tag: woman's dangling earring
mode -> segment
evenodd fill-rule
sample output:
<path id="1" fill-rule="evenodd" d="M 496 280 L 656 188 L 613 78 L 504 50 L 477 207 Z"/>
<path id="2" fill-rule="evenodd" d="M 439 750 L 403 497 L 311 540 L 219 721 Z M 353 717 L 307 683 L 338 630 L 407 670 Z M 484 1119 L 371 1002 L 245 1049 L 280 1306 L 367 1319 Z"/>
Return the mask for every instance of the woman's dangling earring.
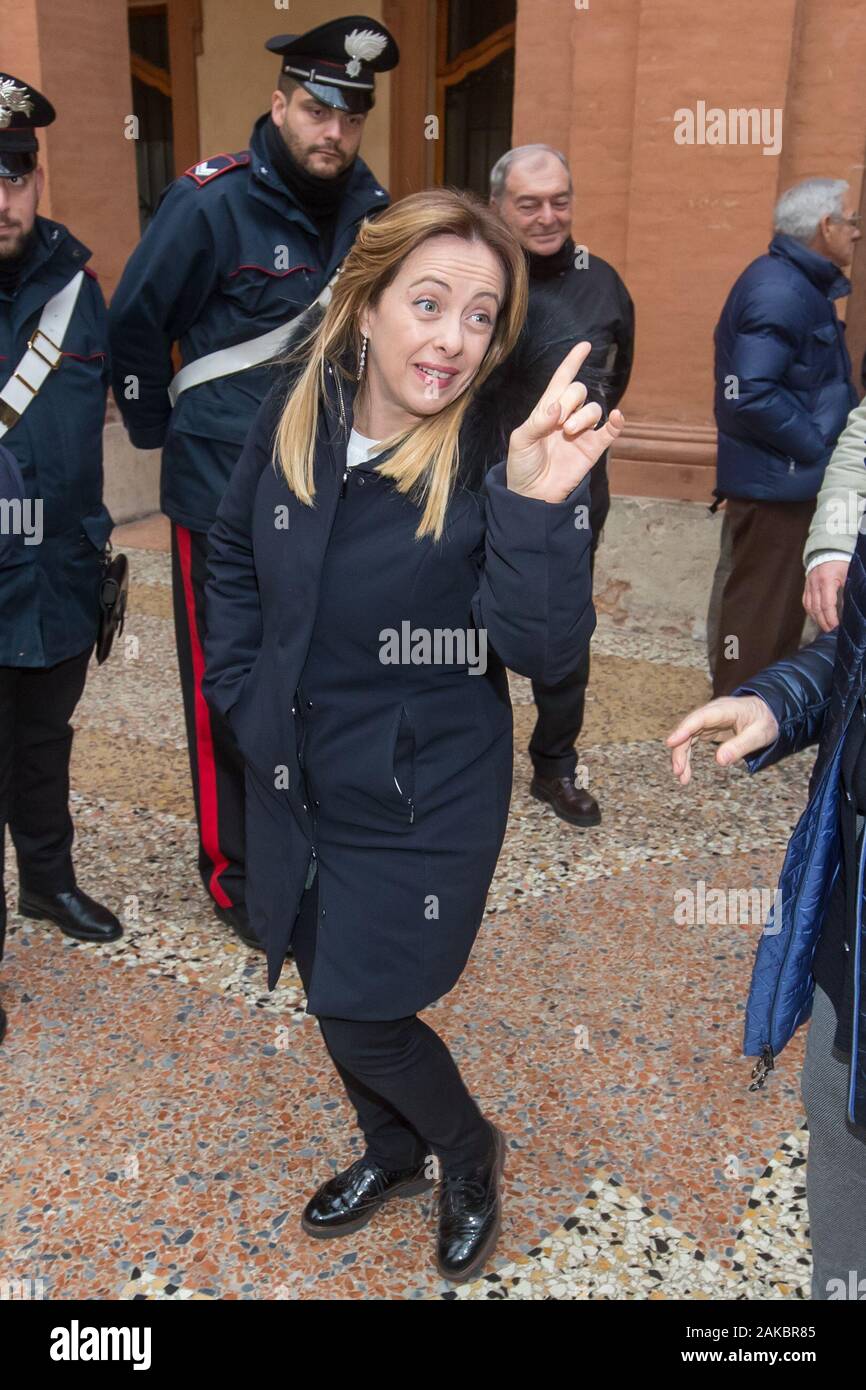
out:
<path id="1" fill-rule="evenodd" d="M 362 347 L 356 380 L 360 381 L 363 374 L 365 366 L 368 340 L 367 336 L 362 333 Z"/>

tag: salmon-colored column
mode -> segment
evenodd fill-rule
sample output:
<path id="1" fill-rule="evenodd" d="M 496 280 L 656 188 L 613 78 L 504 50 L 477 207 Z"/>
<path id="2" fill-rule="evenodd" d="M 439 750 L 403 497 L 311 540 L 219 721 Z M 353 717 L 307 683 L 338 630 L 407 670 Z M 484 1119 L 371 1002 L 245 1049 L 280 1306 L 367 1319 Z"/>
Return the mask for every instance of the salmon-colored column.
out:
<path id="1" fill-rule="evenodd" d="M 538 142 L 552 145 L 567 154 L 571 128 L 571 28 L 573 13 L 567 0 L 518 0 L 515 36 L 515 83 L 512 120 L 512 146 Z"/>
<path id="2" fill-rule="evenodd" d="M 127 121 L 132 111 L 126 0 L 4 0 L 3 31 L 3 62 L 17 76 L 39 88 L 55 107 L 58 119 L 40 135 L 40 158 L 49 178 L 39 211 L 63 223 L 94 252 L 92 263 L 108 299 L 139 236 L 134 140 L 127 138 Z"/>
<path id="3" fill-rule="evenodd" d="M 847 178 L 858 194 L 862 177 L 866 132 L 866 13 L 861 0 L 801 0 L 793 66 L 786 105 L 784 146 L 780 164 L 780 191 L 801 179 L 814 176 Z"/>
<path id="4" fill-rule="evenodd" d="M 607 259 L 627 278 L 627 250 L 639 0 L 606 0 L 606 4 L 582 8 L 557 0 L 532 0 L 519 6 L 516 39 L 517 60 L 514 103 L 513 144 L 546 143 L 560 149 L 568 160 L 575 186 L 573 233 L 575 241 Z"/>
<path id="5" fill-rule="evenodd" d="M 572 103 L 570 136 L 567 151 L 575 185 L 573 236 L 576 242 L 608 260 L 628 282 L 628 247 L 636 70 L 640 6 L 637 0 L 606 0 L 605 5 L 573 10 L 571 76 Z"/>
<path id="6" fill-rule="evenodd" d="M 693 6 L 683 0 L 656 0 L 641 7 L 636 80 L 628 254 L 629 286 L 636 300 L 641 333 L 641 366 L 629 398 L 632 410 L 675 422 L 698 423 L 712 420 L 713 366 L 712 330 L 731 285 L 748 262 L 765 250 L 772 234 L 771 213 L 777 195 L 780 154 L 764 153 L 774 143 L 698 143 L 706 129 L 699 117 L 701 101 L 709 109 L 762 108 L 770 118 L 785 107 L 792 46 L 795 0 L 769 0 L 757 7 L 752 0 L 729 0 L 722 6 L 703 6 L 697 23 Z M 677 111 L 695 112 L 695 143 L 676 143 Z"/>
<path id="7" fill-rule="evenodd" d="M 851 184 L 856 204 L 861 202 L 866 136 L 866 13 L 861 0 L 800 0 L 795 61 L 786 108 L 785 141 L 780 170 L 780 191 L 803 178 L 817 176 L 844 178 Z M 854 378 L 859 388 L 859 367 L 866 345 L 866 253 L 862 240 L 857 247 L 852 275 L 854 294 L 838 305 L 841 316 L 846 318 L 848 342 L 854 363 Z"/>

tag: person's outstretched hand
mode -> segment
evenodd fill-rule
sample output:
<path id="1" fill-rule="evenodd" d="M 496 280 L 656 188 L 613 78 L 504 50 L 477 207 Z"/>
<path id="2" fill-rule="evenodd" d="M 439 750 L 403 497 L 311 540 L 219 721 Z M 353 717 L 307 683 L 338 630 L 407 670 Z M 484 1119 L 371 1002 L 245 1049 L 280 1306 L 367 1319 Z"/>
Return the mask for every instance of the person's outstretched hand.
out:
<path id="1" fill-rule="evenodd" d="M 732 736 L 720 743 L 715 755 L 716 764 L 724 766 L 772 744 L 778 736 L 778 722 L 766 702 L 756 695 L 734 697 L 730 696 L 716 699 L 690 712 L 666 739 L 666 745 L 672 749 L 672 772 L 682 786 L 688 785 L 691 775 L 691 750 L 693 742 L 702 736 L 730 730 Z"/>
<path id="2" fill-rule="evenodd" d="M 839 625 L 838 598 L 840 591 L 844 588 L 850 565 L 849 561 L 827 561 L 814 567 L 806 578 L 803 600 L 803 605 L 807 613 L 817 624 L 823 632 L 830 632 Z"/>
<path id="3" fill-rule="evenodd" d="M 585 404 L 587 388 L 573 379 L 591 350 L 591 343 L 584 341 L 574 346 L 554 373 L 547 388 L 527 420 L 511 433 L 506 468 L 507 487 L 514 491 L 552 503 L 564 501 L 583 479 L 597 460 L 621 434 L 625 422 L 622 413 L 614 409 L 604 427 L 595 429 L 603 412 L 600 404 Z"/>

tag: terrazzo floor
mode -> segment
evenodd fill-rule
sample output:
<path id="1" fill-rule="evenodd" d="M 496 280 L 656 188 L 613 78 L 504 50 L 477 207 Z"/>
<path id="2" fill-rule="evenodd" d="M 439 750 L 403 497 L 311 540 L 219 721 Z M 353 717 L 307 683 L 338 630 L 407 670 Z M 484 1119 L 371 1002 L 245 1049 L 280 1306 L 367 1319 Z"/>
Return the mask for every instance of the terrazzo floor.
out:
<path id="1" fill-rule="evenodd" d="M 78 881 L 123 917 L 124 939 L 105 948 L 73 943 L 53 927 L 12 916 L 0 994 L 11 1021 L 0 1054 L 4 1142 L 0 1151 L 0 1277 L 39 1280 L 48 1299 L 807 1299 L 810 1267 L 803 1175 L 807 1140 L 798 1090 L 805 1030 L 788 1045 L 763 1091 L 749 1092 L 751 1062 L 739 1052 L 749 973 L 761 922 L 688 926 L 677 921 L 683 891 L 773 889 L 788 834 L 804 803 L 809 753 L 751 780 L 744 771 L 719 772 L 702 748 L 688 789 L 674 783 L 662 739 L 679 715 L 708 696 L 702 648 L 686 633 L 634 624 L 612 594 L 602 593 L 580 764 L 604 814 L 597 830 L 572 830 L 528 795 L 532 703 L 528 681 L 512 676 L 516 758 L 511 818 L 484 925 L 460 985 L 425 1015 L 453 1050 L 469 1087 L 508 1136 L 503 1230 L 497 1253 L 479 1279 L 455 1289 L 434 1268 L 435 1212 L 428 1196 L 389 1205 L 358 1236 L 311 1242 L 299 1229 L 299 1212 L 319 1181 L 360 1154 L 363 1146 L 290 962 L 275 993 L 267 994 L 262 955 L 248 950 L 212 916 L 195 872 L 195 836 L 172 633 L 166 529 L 156 520 L 120 533 L 134 576 L 127 629 L 109 663 L 92 671 L 76 720 L 72 775 Z M 16 867 L 7 849 L 7 897 L 15 905 Z"/>

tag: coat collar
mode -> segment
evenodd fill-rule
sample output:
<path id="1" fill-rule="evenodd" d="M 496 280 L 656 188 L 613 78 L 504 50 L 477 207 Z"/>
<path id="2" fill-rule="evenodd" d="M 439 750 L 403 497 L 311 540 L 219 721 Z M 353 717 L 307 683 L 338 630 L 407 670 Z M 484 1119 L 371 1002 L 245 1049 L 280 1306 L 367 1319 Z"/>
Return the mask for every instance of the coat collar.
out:
<path id="1" fill-rule="evenodd" d="M 340 370 L 340 366 L 348 366 L 335 360 L 326 362 L 325 373 L 325 404 L 331 440 L 332 444 L 339 440 L 345 448 L 353 425 L 354 407 L 354 400 L 358 384 L 350 371 Z"/>
<path id="2" fill-rule="evenodd" d="M 347 356 L 341 361 L 345 371 L 339 371 L 337 361 L 327 363 L 325 371 L 326 385 L 326 419 L 329 444 L 341 471 L 345 466 L 346 451 L 354 419 L 354 403 L 359 384 Z M 354 466 L 363 471 L 370 471 L 395 451 L 397 444 L 376 454 L 373 458 Z"/>
<path id="3" fill-rule="evenodd" d="M 849 280 L 832 261 L 805 246 L 794 238 L 786 234 L 776 234 L 769 246 L 769 254 L 788 261 L 803 273 L 828 299 L 833 300 L 850 294 L 852 286 Z"/>
<path id="4" fill-rule="evenodd" d="M 336 362 L 326 363 L 325 436 L 341 474 L 345 466 L 346 451 L 354 417 L 354 402 L 358 388 L 353 358 L 348 354 L 341 360 L 345 371 L 338 374 Z M 494 437 L 494 423 L 476 396 L 470 404 L 460 435 L 460 463 L 455 486 L 473 492 L 482 492 L 486 468 L 482 461 L 485 449 L 481 447 L 483 441 L 489 452 L 489 443 Z M 396 450 L 396 444 L 355 467 L 370 471 Z M 489 463 L 498 462 L 505 457 L 507 449 L 497 448 Z M 517 389 L 522 370 L 515 368 L 515 382 L 509 382 L 508 389 Z M 526 409 L 528 415 L 535 400 L 534 394 Z"/>
<path id="5" fill-rule="evenodd" d="M 575 244 L 570 234 L 565 239 L 559 250 L 549 255 L 543 255 L 524 249 L 524 256 L 531 281 L 546 281 L 557 276 L 562 277 L 566 272 L 574 267 Z"/>
<path id="6" fill-rule="evenodd" d="M 301 224 L 317 239 L 318 231 L 309 216 L 270 165 L 262 131 L 265 122 L 271 119 L 269 112 L 257 118 L 249 141 L 252 191 L 283 213 Z M 389 194 L 376 179 L 361 157 L 356 156 L 353 174 L 341 203 L 335 227 L 334 246 L 338 241 L 342 232 L 359 221 L 364 216 L 384 209 L 389 203 Z"/>
<path id="7" fill-rule="evenodd" d="M 17 305 L 26 304 L 29 312 L 57 292 L 91 257 L 91 251 L 68 231 L 65 225 L 37 215 L 35 222 L 37 242 L 36 248 L 14 293 L 0 290 L 0 299 Z"/>

